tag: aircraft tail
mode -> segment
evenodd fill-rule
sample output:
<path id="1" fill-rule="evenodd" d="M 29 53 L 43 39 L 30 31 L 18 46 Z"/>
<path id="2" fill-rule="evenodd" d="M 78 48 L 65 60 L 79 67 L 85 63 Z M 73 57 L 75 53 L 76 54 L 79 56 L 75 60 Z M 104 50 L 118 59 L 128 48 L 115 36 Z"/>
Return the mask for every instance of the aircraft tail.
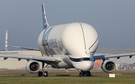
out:
<path id="1" fill-rule="evenodd" d="M 44 4 L 42 4 L 42 11 L 43 23 L 43 29 L 44 29 L 50 26 L 47 20 L 47 18 L 45 8 Z"/>

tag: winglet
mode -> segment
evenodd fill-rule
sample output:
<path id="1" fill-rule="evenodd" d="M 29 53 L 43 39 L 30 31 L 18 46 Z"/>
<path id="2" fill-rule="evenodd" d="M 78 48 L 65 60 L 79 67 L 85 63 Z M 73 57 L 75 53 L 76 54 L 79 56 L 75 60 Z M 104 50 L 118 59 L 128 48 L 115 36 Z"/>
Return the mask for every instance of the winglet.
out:
<path id="1" fill-rule="evenodd" d="M 44 29 L 50 26 L 47 20 L 47 18 L 45 8 L 44 4 L 42 4 L 42 11 L 43 23 L 43 29 Z"/>
<path id="2" fill-rule="evenodd" d="M 5 51 L 8 51 L 7 46 L 8 48 L 8 30 L 6 30 L 5 41 Z"/>

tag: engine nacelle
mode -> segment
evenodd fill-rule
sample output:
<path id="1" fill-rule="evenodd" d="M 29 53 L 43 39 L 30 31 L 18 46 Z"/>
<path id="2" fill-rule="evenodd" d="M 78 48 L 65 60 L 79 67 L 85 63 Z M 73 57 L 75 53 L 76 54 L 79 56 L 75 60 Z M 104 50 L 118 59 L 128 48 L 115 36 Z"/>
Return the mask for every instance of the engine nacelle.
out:
<path id="1" fill-rule="evenodd" d="M 39 63 L 38 62 L 34 60 L 29 60 L 31 61 L 27 62 L 26 66 L 26 70 L 31 73 L 37 73 L 39 71 L 40 67 Z"/>
<path id="2" fill-rule="evenodd" d="M 109 73 L 114 72 L 115 68 L 115 63 L 114 62 L 109 60 L 106 60 L 102 63 L 101 68 L 104 72 L 108 72 Z"/>

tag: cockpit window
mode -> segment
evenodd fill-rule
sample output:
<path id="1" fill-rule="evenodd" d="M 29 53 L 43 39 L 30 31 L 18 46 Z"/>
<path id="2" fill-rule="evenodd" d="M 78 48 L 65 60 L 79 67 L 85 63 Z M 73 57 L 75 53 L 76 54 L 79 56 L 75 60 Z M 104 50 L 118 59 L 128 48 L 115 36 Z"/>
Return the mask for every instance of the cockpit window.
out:
<path id="1" fill-rule="evenodd" d="M 83 58 L 83 60 L 88 61 L 90 61 L 90 58 Z"/>
<path id="2" fill-rule="evenodd" d="M 86 61 L 90 61 L 90 58 L 70 58 L 70 60 L 74 61 L 72 62 L 77 62 Z"/>

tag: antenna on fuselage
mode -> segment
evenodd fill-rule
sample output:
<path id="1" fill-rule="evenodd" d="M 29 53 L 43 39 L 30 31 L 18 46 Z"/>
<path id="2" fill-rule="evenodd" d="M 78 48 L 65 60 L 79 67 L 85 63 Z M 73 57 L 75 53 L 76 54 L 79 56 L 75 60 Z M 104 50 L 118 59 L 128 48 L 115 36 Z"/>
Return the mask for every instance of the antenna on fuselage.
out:
<path id="1" fill-rule="evenodd" d="M 43 24 L 43 29 L 48 28 L 50 26 L 47 20 L 47 18 L 45 8 L 44 4 L 42 4 L 42 12 Z"/>
<path id="2" fill-rule="evenodd" d="M 5 41 L 5 51 L 8 51 L 7 46 L 8 48 L 8 30 L 6 30 Z"/>

